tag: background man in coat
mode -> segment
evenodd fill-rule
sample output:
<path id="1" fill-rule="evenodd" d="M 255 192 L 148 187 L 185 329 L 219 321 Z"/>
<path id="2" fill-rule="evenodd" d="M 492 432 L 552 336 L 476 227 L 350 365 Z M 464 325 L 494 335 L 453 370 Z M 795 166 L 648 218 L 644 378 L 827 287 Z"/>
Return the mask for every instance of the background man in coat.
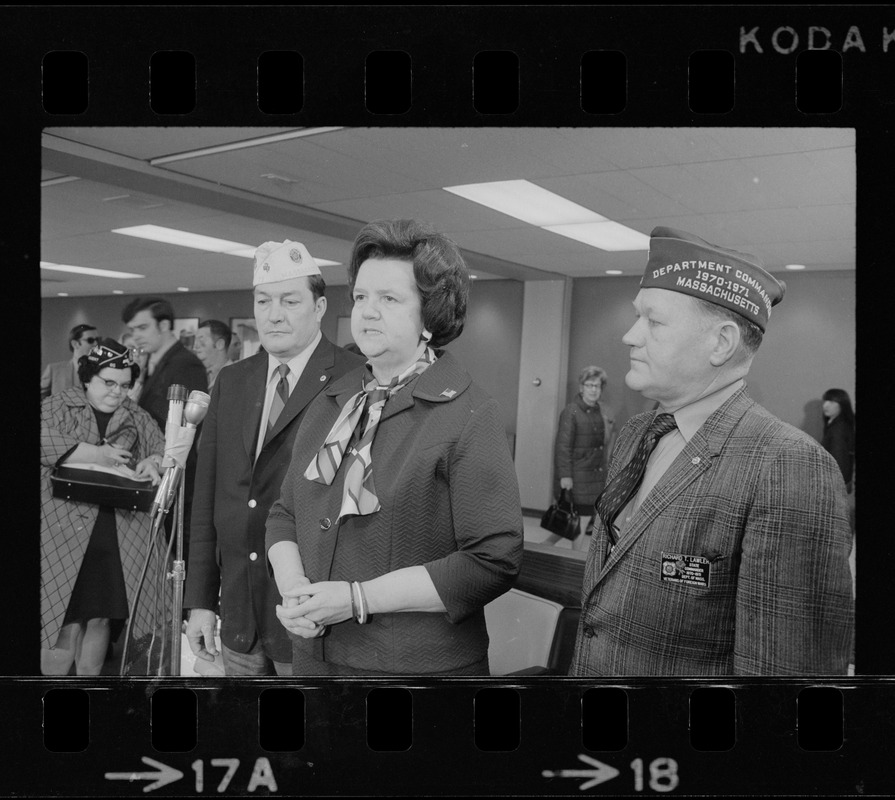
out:
<path id="1" fill-rule="evenodd" d="M 618 435 L 606 488 L 594 506 L 598 517 L 586 565 L 579 630 L 570 673 L 574 676 L 664 675 L 771 675 L 846 674 L 853 631 L 852 581 L 848 564 L 851 543 L 845 490 L 833 459 L 810 437 L 778 419 L 748 397 L 744 383 L 773 306 L 782 298 L 786 286 L 764 270 L 751 255 L 720 248 L 682 231 L 657 227 L 652 233 L 649 261 L 634 303 L 636 322 L 621 340 L 630 347 L 631 364 L 625 383 L 659 404 L 659 409 L 632 417 Z"/>
<path id="2" fill-rule="evenodd" d="M 49 363 L 42 374 L 40 382 L 40 396 L 41 400 L 50 395 L 78 385 L 77 375 L 78 361 L 81 356 L 86 355 L 100 338 L 95 327 L 88 324 L 78 324 L 71 329 L 69 337 L 69 348 L 72 354 L 71 358 L 64 361 Z"/>
<path id="3" fill-rule="evenodd" d="M 291 457 L 295 435 L 309 403 L 334 379 L 364 363 L 364 359 L 335 346 L 320 333 L 320 322 L 326 310 L 325 285 L 318 266 L 303 244 L 287 240 L 283 243 L 267 242 L 256 250 L 254 273 L 254 313 L 263 351 L 221 370 L 216 380 L 201 439 L 184 607 L 191 609 L 186 633 L 192 650 L 200 658 L 213 662 L 216 651 L 214 643 L 215 609 L 220 608 L 224 670 L 227 675 L 291 675 L 292 644 L 274 612 L 281 597 L 269 574 L 265 554 L 265 524 L 270 506 L 276 500 Z"/>
<path id="4" fill-rule="evenodd" d="M 137 399 L 138 405 L 150 413 L 164 434 L 169 402 L 167 396 L 169 387 L 174 384 L 184 385 L 188 391 L 208 391 L 208 385 L 205 369 L 198 357 L 181 344 L 174 330 L 174 309 L 168 301 L 160 298 L 137 297 L 126 306 L 122 313 L 122 319 L 133 338 L 132 344 L 145 360 L 140 362 L 142 372 L 137 384 L 142 384 Z M 187 553 L 190 534 L 190 510 L 194 488 L 196 465 L 196 450 L 194 446 L 187 457 L 184 473 L 184 516 L 183 533 L 184 553 Z M 166 519 L 166 530 L 170 533 L 174 516 L 171 512 Z"/>

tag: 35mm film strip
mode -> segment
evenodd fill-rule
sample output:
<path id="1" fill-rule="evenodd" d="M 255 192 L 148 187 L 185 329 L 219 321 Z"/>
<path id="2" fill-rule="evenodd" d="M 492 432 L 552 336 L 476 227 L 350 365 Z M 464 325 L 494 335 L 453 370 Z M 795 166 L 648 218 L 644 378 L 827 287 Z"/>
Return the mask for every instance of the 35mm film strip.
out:
<path id="1" fill-rule="evenodd" d="M 8 199 L 0 246 L 12 286 L 37 284 L 23 269 L 40 258 L 40 133 L 48 126 L 293 126 L 854 127 L 857 133 L 859 302 L 859 385 L 865 418 L 881 420 L 861 479 L 884 511 L 892 426 L 884 422 L 889 392 L 880 355 L 889 350 L 886 295 L 890 256 L 893 106 L 895 102 L 895 10 L 890 6 L 678 7 L 328 7 L 264 8 L 9 8 L 2 10 L 3 112 L 0 129 L 7 167 Z M 756 681 L 519 679 L 338 681 L 38 678 L 38 579 L 36 469 L 10 474 L 5 490 L 12 533 L 5 542 L 9 579 L 0 584 L 9 618 L 0 687 L 4 729 L 0 795 L 61 796 L 238 794 L 415 795 L 750 794 L 890 795 L 893 791 L 893 645 L 888 630 L 893 544 L 886 519 L 862 508 L 862 529 L 872 533 L 859 551 L 855 678 L 785 678 Z M 6 452 L 31 452 L 37 422 L 8 394 L 8 419 L 24 420 L 6 431 Z M 10 312 L 20 332 L 34 327 L 40 302 L 36 292 Z M 33 370 L 38 354 L 19 343 L 8 354 L 16 373 Z"/>

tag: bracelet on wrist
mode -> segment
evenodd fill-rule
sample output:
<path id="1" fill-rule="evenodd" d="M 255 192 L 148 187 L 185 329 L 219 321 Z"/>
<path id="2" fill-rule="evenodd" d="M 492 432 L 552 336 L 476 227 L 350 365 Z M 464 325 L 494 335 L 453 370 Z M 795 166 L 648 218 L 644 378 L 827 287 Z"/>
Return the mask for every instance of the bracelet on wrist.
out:
<path id="1" fill-rule="evenodd" d="M 359 612 L 357 620 L 359 624 L 364 624 L 368 622 L 369 616 L 368 606 L 362 586 L 360 582 L 355 582 L 358 593 L 358 602 Z"/>
<path id="2" fill-rule="evenodd" d="M 349 590 L 351 598 L 351 613 L 352 617 L 356 621 L 358 617 L 357 604 L 356 605 L 355 595 L 354 582 L 349 582 Z"/>

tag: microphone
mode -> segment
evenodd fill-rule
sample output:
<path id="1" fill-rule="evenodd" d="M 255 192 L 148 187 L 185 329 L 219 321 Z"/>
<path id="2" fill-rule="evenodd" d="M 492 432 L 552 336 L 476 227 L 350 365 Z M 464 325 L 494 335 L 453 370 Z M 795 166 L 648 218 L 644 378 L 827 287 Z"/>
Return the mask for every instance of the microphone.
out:
<path id="1" fill-rule="evenodd" d="M 167 395 L 169 403 L 165 429 L 165 450 L 162 466 L 166 468 L 150 509 L 150 514 L 153 518 L 159 515 L 167 513 L 176 494 L 183 471 L 185 455 L 182 460 L 177 458 L 180 450 L 181 424 L 187 392 L 186 388 L 178 383 L 169 386 Z"/>
<path id="2" fill-rule="evenodd" d="M 196 428 L 204 419 L 207 413 L 210 399 L 210 395 L 204 392 L 197 390 L 193 390 L 189 394 L 186 404 L 183 411 L 183 418 L 187 428 Z"/>

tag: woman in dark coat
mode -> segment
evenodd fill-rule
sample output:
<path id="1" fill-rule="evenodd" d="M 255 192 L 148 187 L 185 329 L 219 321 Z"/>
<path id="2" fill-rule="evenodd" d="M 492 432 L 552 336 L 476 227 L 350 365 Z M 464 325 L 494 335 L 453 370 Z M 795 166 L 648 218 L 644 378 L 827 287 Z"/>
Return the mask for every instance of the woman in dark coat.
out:
<path id="1" fill-rule="evenodd" d="M 593 514 L 594 502 L 603 489 L 615 432 L 614 421 L 598 403 L 607 380 L 605 371 L 598 366 L 587 366 L 579 374 L 579 391 L 577 397 L 561 412 L 554 452 L 554 495 L 558 497 L 561 489 L 571 490 L 580 516 L 581 533 L 571 544 L 576 551 L 586 549 L 588 542 L 585 531 L 589 532 L 589 523 Z M 562 537 L 552 533 L 545 541 L 556 544 Z"/>
<path id="2" fill-rule="evenodd" d="M 842 473 L 848 495 L 850 524 L 853 532 L 855 528 L 855 504 L 854 481 L 855 449 L 855 416 L 848 393 L 841 389 L 829 389 L 823 395 L 822 409 L 825 421 L 821 444 L 836 460 Z"/>
<path id="3" fill-rule="evenodd" d="M 79 385 L 44 399 L 41 405 L 41 673 L 48 675 L 66 675 L 74 662 L 77 675 L 100 675 L 113 627 L 120 632 L 134 597 L 147 550 L 151 526 L 150 514 L 78 502 L 53 497 L 50 477 L 55 465 L 81 463 L 133 468 L 133 475 L 157 482 L 165 441 L 153 418 L 126 396 L 139 372 L 126 347 L 111 339 L 103 339 L 79 362 Z M 153 632 L 156 614 L 158 565 L 152 563 L 135 617 L 135 637 Z"/>
<path id="4" fill-rule="evenodd" d="M 348 271 L 353 300 L 352 335 L 369 362 L 330 385 L 310 406 L 295 443 L 291 465 L 267 522 L 267 551 L 283 601 L 276 613 L 293 638 L 293 675 L 488 675 L 488 640 L 483 607 L 511 586 L 521 563 L 523 532 L 518 486 L 500 409 L 442 347 L 460 335 L 465 320 L 469 280 L 467 268 L 455 244 L 426 225 L 412 220 L 371 222 L 357 234 Z"/>

